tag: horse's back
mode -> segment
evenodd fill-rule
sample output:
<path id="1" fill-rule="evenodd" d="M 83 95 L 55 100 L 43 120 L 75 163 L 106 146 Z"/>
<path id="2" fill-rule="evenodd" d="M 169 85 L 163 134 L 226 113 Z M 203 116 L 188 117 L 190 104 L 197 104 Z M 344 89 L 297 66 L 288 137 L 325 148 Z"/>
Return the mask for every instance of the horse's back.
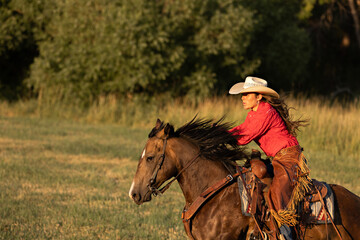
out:
<path id="1" fill-rule="evenodd" d="M 217 239 L 244 239 L 247 234 L 247 230 L 253 227 L 249 218 L 241 214 L 241 202 L 238 189 L 237 184 L 234 184 L 222 190 L 201 209 L 193 220 L 193 234 L 196 239 L 213 239 L 217 237 Z M 329 184 L 333 191 L 335 199 L 336 208 L 335 219 L 335 223 L 341 234 L 343 240 L 350 239 L 360 239 L 360 198 L 342 186 L 334 184 Z M 327 239 L 329 234 L 330 239 L 339 239 L 335 230 L 331 225 L 326 226 L 324 224 L 320 225 L 316 225 L 307 230 L 305 234 L 305 239 Z"/>

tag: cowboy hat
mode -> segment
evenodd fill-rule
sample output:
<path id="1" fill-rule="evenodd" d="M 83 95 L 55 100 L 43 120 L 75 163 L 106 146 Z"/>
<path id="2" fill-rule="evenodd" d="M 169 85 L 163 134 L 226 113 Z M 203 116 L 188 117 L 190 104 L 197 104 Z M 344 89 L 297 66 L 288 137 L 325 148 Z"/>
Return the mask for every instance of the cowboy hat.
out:
<path id="1" fill-rule="evenodd" d="M 247 78 L 246 76 L 245 82 L 241 82 L 234 85 L 233 85 L 229 91 L 230 94 L 249 93 L 259 93 L 272 96 L 276 98 L 280 98 L 279 94 L 275 91 L 267 86 L 267 81 L 263 79 L 255 77 L 248 76 Z"/>

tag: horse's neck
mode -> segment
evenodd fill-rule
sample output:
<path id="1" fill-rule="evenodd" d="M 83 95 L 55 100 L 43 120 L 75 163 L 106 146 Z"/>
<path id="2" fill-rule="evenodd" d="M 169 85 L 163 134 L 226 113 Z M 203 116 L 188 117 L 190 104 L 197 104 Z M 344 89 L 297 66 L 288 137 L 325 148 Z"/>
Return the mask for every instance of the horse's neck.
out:
<path id="1" fill-rule="evenodd" d="M 217 162 L 205 159 L 200 155 L 187 169 L 182 172 L 178 179 L 179 184 L 182 190 L 186 200 L 187 204 L 191 203 L 204 191 L 218 181 L 228 175 L 227 171 L 221 162 Z M 184 148 L 178 148 L 174 154 L 177 162 L 178 171 L 180 171 L 191 161 L 198 155 L 199 151 L 196 147 L 189 145 L 184 146 Z"/>
<path id="2" fill-rule="evenodd" d="M 227 173 L 220 162 L 215 162 L 204 159 L 200 156 L 189 168 L 182 173 L 178 180 L 180 186 L 182 190 L 185 197 L 187 203 L 191 203 L 203 192 L 209 187 L 227 175 Z M 186 162 L 192 160 L 188 158 Z"/>

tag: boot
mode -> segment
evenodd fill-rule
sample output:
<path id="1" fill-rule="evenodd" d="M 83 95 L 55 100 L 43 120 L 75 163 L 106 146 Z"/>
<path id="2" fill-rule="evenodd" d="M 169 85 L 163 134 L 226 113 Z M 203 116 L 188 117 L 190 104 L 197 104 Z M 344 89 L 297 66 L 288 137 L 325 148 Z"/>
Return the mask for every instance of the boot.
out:
<path id="1" fill-rule="evenodd" d="M 279 228 L 280 232 L 280 234 L 283 236 L 280 236 L 280 239 L 282 239 L 282 237 L 286 240 L 294 240 L 292 233 L 292 229 L 287 225 L 285 224 L 283 225 Z"/>

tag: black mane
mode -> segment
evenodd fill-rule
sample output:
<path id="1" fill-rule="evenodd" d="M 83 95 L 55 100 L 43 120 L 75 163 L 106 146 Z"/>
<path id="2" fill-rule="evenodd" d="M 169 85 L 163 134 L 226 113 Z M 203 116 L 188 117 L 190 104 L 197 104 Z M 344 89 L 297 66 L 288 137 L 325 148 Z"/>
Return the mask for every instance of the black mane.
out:
<path id="1" fill-rule="evenodd" d="M 217 161 L 234 161 L 243 159 L 247 157 L 244 151 L 244 147 L 238 146 L 237 143 L 237 137 L 227 131 L 231 129 L 231 123 L 224 123 L 222 118 L 214 123 L 214 121 L 210 119 L 197 119 L 196 117 L 190 121 L 183 126 L 179 128 L 174 132 L 172 131 L 169 138 L 174 137 L 181 137 L 186 139 L 197 145 L 200 149 L 201 155 L 210 160 Z M 159 129 L 153 128 L 148 137 L 154 136 L 160 131 L 166 126 L 162 123 Z M 170 125 L 171 129 L 174 127 Z"/>

